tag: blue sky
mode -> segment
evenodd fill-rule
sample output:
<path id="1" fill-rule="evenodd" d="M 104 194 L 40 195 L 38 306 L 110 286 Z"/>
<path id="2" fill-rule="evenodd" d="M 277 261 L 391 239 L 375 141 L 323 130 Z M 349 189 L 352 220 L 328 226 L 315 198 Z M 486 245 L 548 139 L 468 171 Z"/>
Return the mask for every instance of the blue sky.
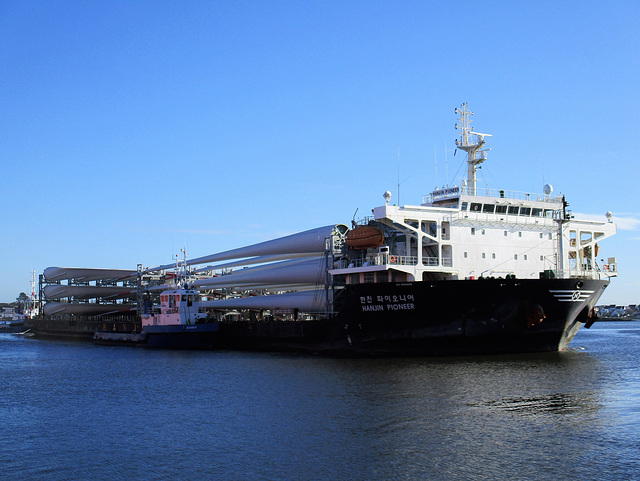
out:
<path id="1" fill-rule="evenodd" d="M 460 184 L 463 156 L 453 156 L 456 116 L 453 109 L 466 100 L 474 112 L 475 130 L 493 134 L 480 180 L 491 187 L 540 193 L 545 182 L 566 195 L 574 212 L 600 216 L 612 210 L 620 227 L 617 235 L 601 244 L 601 257 L 618 257 L 620 274 L 602 297 L 601 303 L 640 304 L 640 204 L 637 197 L 640 163 L 634 154 L 640 131 L 640 5 L 636 0 L 603 2 L 255 1 L 196 2 L 142 1 L 28 1 L 0 3 L 0 180 L 3 261 L 0 273 L 0 301 L 8 302 L 29 289 L 30 272 L 52 266 L 131 268 L 168 263 L 184 246 L 192 258 L 332 223 L 349 223 L 357 208 L 359 218 L 383 202 L 382 193 L 389 189 L 400 204 L 416 204 L 437 185 Z"/>

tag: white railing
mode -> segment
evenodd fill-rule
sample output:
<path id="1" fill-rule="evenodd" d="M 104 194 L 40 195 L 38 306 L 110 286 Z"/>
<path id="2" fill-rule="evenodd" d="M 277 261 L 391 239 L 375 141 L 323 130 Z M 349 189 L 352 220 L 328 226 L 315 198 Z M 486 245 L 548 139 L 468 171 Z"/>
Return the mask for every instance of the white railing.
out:
<path id="1" fill-rule="evenodd" d="M 342 260 L 335 267 L 340 269 L 351 268 L 356 268 L 387 265 L 392 266 L 414 266 L 418 265 L 418 260 L 417 256 L 398 256 L 382 253 L 362 259 L 354 259 L 350 261 Z M 440 258 L 436 257 L 422 257 L 422 266 L 435 267 L 440 266 Z M 450 267 L 454 264 L 451 256 L 442 256 L 442 266 L 446 267 Z"/>
<path id="2" fill-rule="evenodd" d="M 586 269 L 567 269 L 563 270 L 554 270 L 555 278 L 568 279 L 576 278 L 591 279 L 600 279 L 617 276 L 617 272 L 614 270 Z"/>
<path id="3" fill-rule="evenodd" d="M 518 200 L 525 200 L 543 202 L 550 202 L 562 204 L 562 196 L 556 196 L 515 191 L 510 191 L 501 189 L 475 188 L 475 197 L 485 197 Z M 423 196 L 423 203 L 431 203 L 435 201 L 443 200 L 449 198 L 457 198 L 461 195 L 471 195 L 471 188 L 462 186 L 460 187 L 445 189 L 428 194 Z"/>
<path id="4" fill-rule="evenodd" d="M 446 217 L 448 221 L 462 220 L 466 221 L 483 222 L 494 224 L 497 223 L 507 223 L 511 225 L 518 225 L 538 227 L 550 227 L 556 225 L 554 219 L 550 217 L 538 216 L 522 216 L 514 214 L 500 213 L 488 213 L 472 211 L 457 211 Z"/>
<path id="5" fill-rule="evenodd" d="M 337 267 L 341 269 L 348 268 L 355 268 L 384 265 L 401 265 L 414 266 L 418 264 L 418 260 L 416 256 L 399 256 L 383 253 L 367 257 L 364 259 L 354 259 L 350 261 L 342 260 L 339 263 Z"/>

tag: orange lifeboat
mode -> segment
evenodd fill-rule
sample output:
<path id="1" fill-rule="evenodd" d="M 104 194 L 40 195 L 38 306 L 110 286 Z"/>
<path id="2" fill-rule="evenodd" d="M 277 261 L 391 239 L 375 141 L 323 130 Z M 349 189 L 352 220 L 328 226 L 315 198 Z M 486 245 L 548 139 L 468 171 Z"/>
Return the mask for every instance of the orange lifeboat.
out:
<path id="1" fill-rule="evenodd" d="M 355 249 L 363 249 L 379 247 L 384 243 L 384 234 L 379 228 L 372 226 L 359 226 L 349 231 L 346 238 L 346 245 Z"/>

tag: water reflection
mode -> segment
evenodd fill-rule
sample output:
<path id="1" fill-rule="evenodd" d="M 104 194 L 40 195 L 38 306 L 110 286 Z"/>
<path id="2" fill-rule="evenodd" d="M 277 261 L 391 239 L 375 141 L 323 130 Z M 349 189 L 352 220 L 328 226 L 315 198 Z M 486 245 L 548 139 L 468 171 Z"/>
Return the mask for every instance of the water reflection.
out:
<path id="1" fill-rule="evenodd" d="M 490 401 L 483 403 L 487 408 L 512 412 L 524 415 L 556 414 L 560 415 L 565 414 L 586 413 L 599 409 L 598 397 L 592 393 L 582 393 L 578 394 L 568 393 L 553 393 L 548 395 L 526 398 L 520 397 Z"/>
<path id="2" fill-rule="evenodd" d="M 0 345 L 3 403 L 0 412 L 0 448 L 9 454 L 3 470 L 7 478 L 82 479 L 136 478 L 141 479 L 484 479 L 601 479 L 603 472 L 623 480 L 638 472 L 637 396 L 640 391 L 639 349 L 637 337 L 595 328 L 575 341 L 573 350 L 560 353 L 428 359 L 335 359 L 301 355 L 218 352 L 166 352 L 35 341 Z"/>

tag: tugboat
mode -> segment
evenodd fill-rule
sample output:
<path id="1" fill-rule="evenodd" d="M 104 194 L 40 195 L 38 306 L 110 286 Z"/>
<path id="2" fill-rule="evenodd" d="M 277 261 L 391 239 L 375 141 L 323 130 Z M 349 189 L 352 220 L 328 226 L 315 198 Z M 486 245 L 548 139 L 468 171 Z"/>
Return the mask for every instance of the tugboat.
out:
<path id="1" fill-rule="evenodd" d="M 144 309 L 141 317 L 142 323 L 142 334 L 146 339 L 146 347 L 150 348 L 205 349 L 211 349 L 216 347 L 216 337 L 219 330 L 218 322 L 207 322 L 207 314 L 200 309 L 201 298 L 200 293 L 186 286 L 164 291 L 160 295 L 160 308 L 157 312 L 147 300 L 144 304 Z"/>

